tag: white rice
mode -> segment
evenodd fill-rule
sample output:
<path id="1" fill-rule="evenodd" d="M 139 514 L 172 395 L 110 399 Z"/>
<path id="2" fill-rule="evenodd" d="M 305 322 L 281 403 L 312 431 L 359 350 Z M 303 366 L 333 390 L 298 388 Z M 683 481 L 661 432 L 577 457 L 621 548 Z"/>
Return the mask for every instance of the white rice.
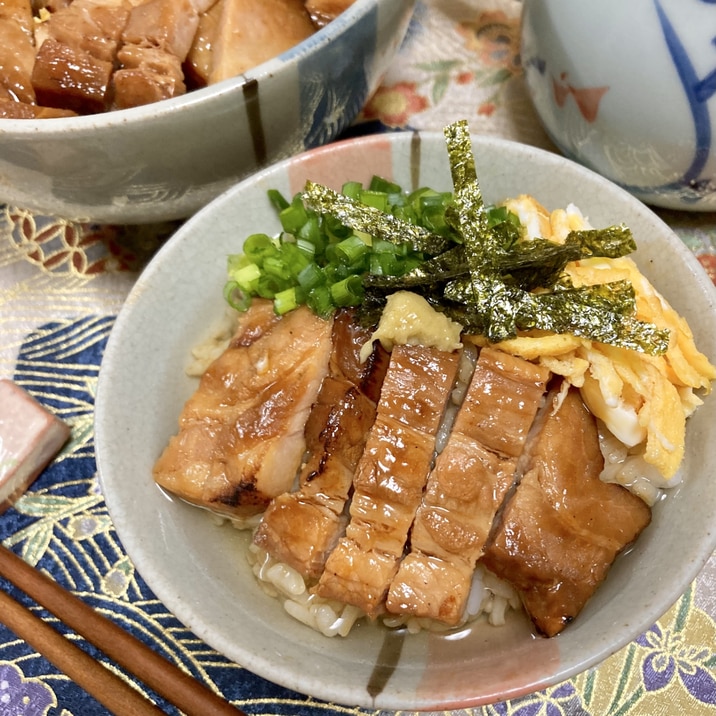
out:
<path id="1" fill-rule="evenodd" d="M 266 594 L 281 601 L 284 608 L 289 615 L 327 637 L 348 636 L 353 627 L 366 616 L 362 609 L 333 600 L 324 599 L 311 591 L 311 586 L 297 570 L 276 560 L 264 549 L 251 542 L 247 555 L 254 574 Z M 450 626 L 433 619 L 386 614 L 378 619 L 388 628 L 406 627 L 409 633 L 417 633 L 423 630 L 442 632 L 454 630 L 481 619 L 494 626 L 504 625 L 509 609 L 517 610 L 521 608 L 519 597 L 512 587 L 478 564 L 473 579 L 463 618 L 457 626 Z"/>
<path id="2" fill-rule="evenodd" d="M 254 574 L 264 590 L 269 596 L 279 599 L 288 614 L 299 621 L 328 637 L 348 635 L 355 623 L 366 615 L 359 608 L 332 600 L 327 600 L 312 593 L 302 575 L 291 567 L 274 559 L 269 553 L 251 542 L 247 555 Z"/>

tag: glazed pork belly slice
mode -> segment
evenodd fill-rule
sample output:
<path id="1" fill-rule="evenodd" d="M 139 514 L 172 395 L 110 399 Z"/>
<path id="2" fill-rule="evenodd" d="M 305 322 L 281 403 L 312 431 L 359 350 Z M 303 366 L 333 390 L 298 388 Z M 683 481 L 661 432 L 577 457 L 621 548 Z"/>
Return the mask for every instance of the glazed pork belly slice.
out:
<path id="1" fill-rule="evenodd" d="M 276 559 L 289 565 L 308 578 L 317 578 L 323 570 L 326 559 L 342 534 L 347 520 L 344 509 L 351 490 L 354 472 L 364 448 L 367 435 L 375 418 L 377 401 L 388 363 L 389 354 L 376 341 L 372 354 L 364 363 L 360 362 L 360 347 L 370 339 L 371 331 L 356 324 L 351 311 L 343 310 L 336 314 L 333 325 L 333 347 L 328 375 L 324 380 L 306 426 L 306 445 L 307 459 L 300 473 L 298 490 L 277 496 L 269 505 L 254 535 L 254 541 Z"/>
<path id="2" fill-rule="evenodd" d="M 277 319 L 270 301 L 255 301 L 247 313 L 241 315 L 238 329 L 228 348 L 211 364 L 201 378 L 198 388 L 185 404 L 179 419 L 179 433 L 173 436 L 154 466 L 153 475 L 158 484 L 184 500 L 233 518 L 246 518 L 263 511 L 272 499 L 292 487 L 305 450 L 304 430 L 311 408 L 327 370 L 331 347 L 331 322 L 317 317 L 305 306 Z"/>
<path id="3" fill-rule="evenodd" d="M 517 462 L 524 449 L 527 436 L 543 400 L 549 372 L 541 367 L 491 348 L 484 348 L 481 352 L 466 394 L 444 449 L 438 456 L 411 531 L 411 551 L 404 559 L 391 585 L 386 604 L 388 612 L 440 620 L 449 625 L 456 625 L 462 620 L 476 563 L 481 556 L 496 514 L 514 481 Z"/>
<path id="4" fill-rule="evenodd" d="M 409 529 L 414 519 L 433 460 L 436 438 L 458 369 L 459 352 L 450 353 L 418 346 L 396 346 L 393 350 L 379 400 L 376 419 L 369 434 L 353 480 L 354 490 L 350 506 L 350 519 L 346 532 L 328 558 L 316 589 L 320 596 L 356 606 L 373 618 L 383 610 L 386 595 L 404 552 Z"/>
<path id="5" fill-rule="evenodd" d="M 222 10 L 215 37 L 209 82 L 214 83 L 239 75 L 291 48 L 313 34 L 316 30 L 302 0 L 221 0 Z"/>
<path id="6" fill-rule="evenodd" d="M 595 419 L 583 404 L 579 392 L 572 388 L 556 411 L 548 413 L 530 451 L 529 464 L 517 488 L 508 501 L 482 560 L 486 567 L 513 585 L 520 595 L 525 608 L 539 632 L 549 637 L 556 635 L 576 617 L 605 577 L 616 556 L 637 537 L 651 520 L 650 508 L 640 499 L 621 486 L 602 482 L 599 477 L 603 464 Z"/>

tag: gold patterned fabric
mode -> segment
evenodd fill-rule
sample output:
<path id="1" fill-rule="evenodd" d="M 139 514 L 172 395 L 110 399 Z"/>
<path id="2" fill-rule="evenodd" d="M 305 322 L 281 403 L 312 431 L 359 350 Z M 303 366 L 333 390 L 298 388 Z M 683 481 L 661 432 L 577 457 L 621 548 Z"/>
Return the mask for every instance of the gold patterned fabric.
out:
<path id="1" fill-rule="evenodd" d="M 93 405 L 101 356 L 112 324 L 140 270 L 178 224 L 139 227 L 78 224 L 58 217 L 36 216 L 20 208 L 0 207 L 0 377 L 11 378 L 70 425 L 72 439 L 16 505 L 0 517 L 0 541 L 245 711 L 253 714 L 312 715 L 364 714 L 377 712 L 320 702 L 270 683 L 222 657 L 189 632 L 155 597 L 124 552 L 98 488 L 93 445 Z M 528 101 L 519 60 L 519 3 L 508 0 L 425 0 L 419 2 L 408 37 L 384 82 L 362 112 L 350 135 L 404 128 L 440 130 L 457 117 L 468 119 L 473 132 L 507 137 L 553 150 Z M 472 716 L 619 716 L 716 713 L 716 559 L 712 558 L 677 603 L 639 638 L 598 666 L 555 687 L 508 702 L 458 712 Z M 107 713 L 99 704 L 4 627 L 0 626 L 0 716 L 26 714 L 76 716 Z M 716 280 L 716 215 L 660 211 L 660 215 L 677 232 L 711 277 Z M 102 661 L 107 660 L 75 635 L 68 635 Z M 29 601 L 1 579 L 2 587 L 24 603 Z M 151 695 L 167 713 L 177 713 L 171 706 Z M 52 616 L 33 606 L 47 621 L 60 628 Z"/>

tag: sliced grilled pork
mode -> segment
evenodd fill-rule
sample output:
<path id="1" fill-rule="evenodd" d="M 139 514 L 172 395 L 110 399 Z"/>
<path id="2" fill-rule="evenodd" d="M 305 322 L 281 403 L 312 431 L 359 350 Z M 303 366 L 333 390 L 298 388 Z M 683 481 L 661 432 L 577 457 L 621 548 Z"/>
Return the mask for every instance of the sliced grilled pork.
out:
<path id="1" fill-rule="evenodd" d="M 316 29 L 309 16 L 302 0 L 222 0 L 222 11 L 214 43 L 210 82 L 214 83 L 243 73 L 291 48 L 314 33 Z"/>
<path id="2" fill-rule="evenodd" d="M 211 364 L 202 377 L 198 389 L 185 405 L 179 419 L 179 432 L 170 441 L 154 467 L 154 478 L 158 484 L 187 501 L 228 516 L 245 517 L 263 511 L 272 498 L 291 489 L 305 449 L 304 430 L 310 410 L 327 370 L 331 347 L 331 322 L 320 318 L 303 306 L 278 320 L 269 301 L 256 301 L 246 314 L 242 315 L 238 331 L 227 350 Z"/>
<path id="3" fill-rule="evenodd" d="M 554 636 L 576 617 L 605 577 L 617 554 L 634 541 L 651 520 L 650 510 L 644 502 L 621 486 L 602 482 L 599 478 L 603 465 L 595 420 L 583 404 L 578 391 L 571 389 L 557 411 L 548 415 L 534 445 L 530 447 L 530 463 L 516 490 L 507 503 L 491 544 L 486 548 L 483 561 L 486 567 L 513 585 L 520 595 L 526 610 L 539 631 L 547 636 Z"/>
<path id="4" fill-rule="evenodd" d="M 542 401 L 549 375 L 546 369 L 491 348 L 484 348 L 481 352 L 466 394 L 445 447 L 437 458 L 411 532 L 411 551 L 404 559 L 390 588 L 386 605 L 389 612 L 439 620 L 451 625 L 459 623 L 465 608 L 476 563 L 481 555 L 495 516 L 514 480 L 517 461 L 523 450 L 528 433 Z"/>
<path id="5" fill-rule="evenodd" d="M 354 491 L 350 507 L 350 520 L 344 536 L 329 556 L 317 587 L 318 595 L 357 606 L 373 617 L 384 608 L 385 596 L 403 555 L 410 526 L 413 522 L 432 463 L 436 436 L 458 368 L 459 355 L 417 346 L 396 346 L 393 350 L 379 400 L 376 419 L 371 429 L 353 481 Z"/>
<path id="6" fill-rule="evenodd" d="M 375 418 L 377 400 L 388 363 L 388 355 L 377 342 L 367 362 L 360 363 L 360 348 L 370 337 L 370 331 L 357 325 L 351 311 L 343 310 L 336 314 L 333 325 L 333 348 L 328 375 L 324 381 L 306 426 L 306 443 L 308 458 L 300 474 L 298 490 L 278 496 L 269 505 L 255 534 L 254 541 L 269 552 L 274 558 L 291 566 L 305 577 L 316 578 L 322 573 L 327 556 L 335 546 L 344 529 L 347 519 L 343 511 L 351 490 L 353 475 L 365 445 L 366 438 Z"/>

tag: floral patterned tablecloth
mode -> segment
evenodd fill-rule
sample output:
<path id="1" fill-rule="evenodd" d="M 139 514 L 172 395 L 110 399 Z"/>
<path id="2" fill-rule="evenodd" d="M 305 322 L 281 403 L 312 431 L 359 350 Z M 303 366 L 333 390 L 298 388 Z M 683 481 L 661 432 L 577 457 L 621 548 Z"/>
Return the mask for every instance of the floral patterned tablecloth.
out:
<path id="1" fill-rule="evenodd" d="M 0 207 L 0 376 L 13 379 L 72 426 L 72 439 L 16 506 L 0 517 L 0 541 L 48 574 L 250 714 L 364 714 L 376 712 L 320 702 L 289 691 L 256 676 L 211 650 L 181 625 L 153 595 L 124 552 L 104 504 L 96 477 L 92 425 L 94 396 L 103 349 L 117 313 L 138 274 L 159 245 L 177 228 L 177 223 L 138 227 L 79 224 L 56 217 L 37 216 L 20 208 Z M 503 136 L 554 150 L 540 127 L 526 93 L 519 58 L 519 3 L 511 0 L 421 0 L 398 58 L 350 134 L 408 128 L 440 130 L 456 118 L 466 118 L 475 133 Z M 475 715 L 538 715 L 716 714 L 716 558 L 712 558 L 679 601 L 643 635 L 597 667 L 543 692 L 506 702 L 460 712 Z M 4 627 L 0 627 L 0 716 L 46 714 L 62 716 L 106 713 L 95 701 Z M 699 258 L 706 271 L 716 280 L 716 215 L 658 211 Z M 0 579 L 1 586 L 25 601 L 22 595 Z M 53 624 L 51 615 L 32 607 Z M 91 650 L 79 637 L 68 636 Z M 161 701 L 168 714 L 176 711 Z"/>

